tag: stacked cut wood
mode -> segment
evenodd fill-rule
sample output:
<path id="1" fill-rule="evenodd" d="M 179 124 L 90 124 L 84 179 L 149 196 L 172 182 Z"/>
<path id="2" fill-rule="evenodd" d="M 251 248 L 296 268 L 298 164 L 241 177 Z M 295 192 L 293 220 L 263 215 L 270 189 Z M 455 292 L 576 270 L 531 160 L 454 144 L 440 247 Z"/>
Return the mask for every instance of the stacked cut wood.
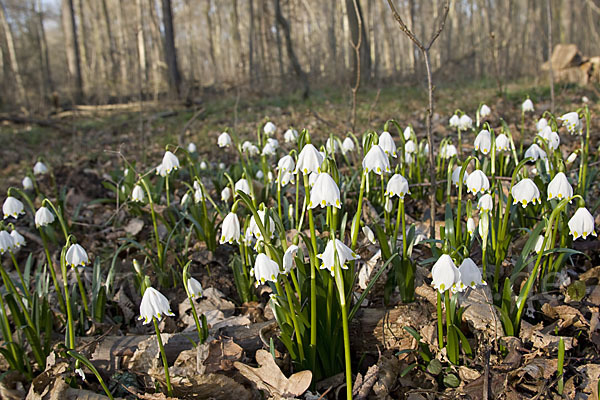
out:
<path id="1" fill-rule="evenodd" d="M 555 81 L 576 83 L 582 85 L 600 82 L 600 57 L 586 57 L 582 55 L 575 44 L 557 44 L 554 48 L 550 62 L 552 63 Z M 547 71 L 549 67 L 549 62 L 542 64 L 542 69 Z"/>

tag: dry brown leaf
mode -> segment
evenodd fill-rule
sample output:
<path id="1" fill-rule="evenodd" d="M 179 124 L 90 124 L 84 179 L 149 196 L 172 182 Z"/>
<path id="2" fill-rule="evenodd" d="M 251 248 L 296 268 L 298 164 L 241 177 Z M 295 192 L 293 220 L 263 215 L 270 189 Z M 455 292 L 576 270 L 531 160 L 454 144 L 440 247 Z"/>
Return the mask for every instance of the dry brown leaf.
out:
<path id="1" fill-rule="evenodd" d="M 532 342 L 534 349 L 543 349 L 547 351 L 557 350 L 560 337 L 548 334 L 543 332 L 544 327 L 542 323 L 537 324 L 534 326 L 525 321 L 521 321 L 521 337 L 524 342 Z M 565 345 L 565 350 L 569 350 L 573 347 L 574 341 L 573 337 L 563 337 Z"/>
<path id="2" fill-rule="evenodd" d="M 586 364 L 575 368 L 579 372 L 583 379 L 582 383 L 580 384 L 579 388 L 582 392 L 587 394 L 591 394 L 591 398 L 598 398 L 598 381 L 600 378 L 600 365 L 596 364 Z"/>
<path id="3" fill-rule="evenodd" d="M 219 371 L 226 371 L 234 369 L 233 363 L 242 359 L 243 353 L 243 348 L 238 345 L 230 338 L 223 338 L 221 339 L 214 340 L 209 343 L 205 343 L 197 347 L 197 369 L 200 374 L 212 373 Z"/>
<path id="4" fill-rule="evenodd" d="M 589 326 L 588 322 L 579 310 L 567 305 L 552 306 L 548 303 L 545 303 L 542 307 L 542 311 L 547 317 L 555 319 L 561 319 L 558 325 L 561 330 L 572 325 L 578 328 L 583 328 Z"/>
<path id="5" fill-rule="evenodd" d="M 256 360 L 259 365 L 259 368 L 254 368 L 240 362 L 235 362 L 234 365 L 245 377 L 256 384 L 258 388 L 268 391 L 271 396 L 275 398 L 295 397 L 303 394 L 309 388 L 312 378 L 312 372 L 307 370 L 293 374 L 288 380 L 282 372 L 269 352 L 261 349 L 256 352 Z"/>
<path id="6" fill-rule="evenodd" d="M 124 231 L 129 234 L 133 236 L 135 236 L 139 233 L 140 233 L 144 226 L 144 223 L 142 219 L 136 218 L 134 218 L 124 227 Z"/>
<path id="7" fill-rule="evenodd" d="M 494 307 L 490 303 L 492 296 L 490 288 L 487 286 L 470 291 L 467 296 L 461 297 L 461 306 L 465 308 L 463 316 L 476 333 L 484 333 L 489 340 L 494 340 L 504 335 L 502 325 L 499 317 Z"/>

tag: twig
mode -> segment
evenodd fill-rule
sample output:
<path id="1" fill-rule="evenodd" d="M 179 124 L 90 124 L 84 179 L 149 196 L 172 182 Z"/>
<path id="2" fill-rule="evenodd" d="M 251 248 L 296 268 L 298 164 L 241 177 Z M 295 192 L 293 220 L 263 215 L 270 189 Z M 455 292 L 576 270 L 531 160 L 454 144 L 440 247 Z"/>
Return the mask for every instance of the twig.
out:
<path id="1" fill-rule="evenodd" d="M 381 88 L 379 88 L 377 92 L 376 96 L 372 105 L 369 111 L 368 118 L 368 123 L 372 122 L 371 121 L 372 114 L 378 102 L 380 96 L 381 90 Z"/>
<path id="2" fill-rule="evenodd" d="M 351 40 L 351 46 L 353 47 L 355 54 L 356 79 L 355 84 L 351 89 L 352 91 L 352 130 L 354 133 L 356 122 L 356 116 L 357 94 L 359 87 L 360 87 L 361 69 L 360 48 L 362 43 L 362 20 L 357 3 L 357 0 L 353 0 L 353 4 L 357 21 L 357 40 L 356 44 Z"/>
<path id="3" fill-rule="evenodd" d="M 184 146 L 184 137 L 186 132 L 194 121 L 206 110 L 202 107 L 196 111 L 193 115 L 186 123 L 183 127 L 180 133 L 179 138 L 179 146 L 182 147 Z"/>

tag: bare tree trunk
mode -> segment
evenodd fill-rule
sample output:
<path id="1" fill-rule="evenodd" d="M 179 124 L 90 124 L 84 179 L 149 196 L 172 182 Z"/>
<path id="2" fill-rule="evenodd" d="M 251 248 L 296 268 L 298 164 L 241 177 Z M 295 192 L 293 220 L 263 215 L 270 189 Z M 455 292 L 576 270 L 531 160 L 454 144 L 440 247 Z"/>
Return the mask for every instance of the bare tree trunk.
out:
<path id="1" fill-rule="evenodd" d="M 74 101 L 77 103 L 81 102 L 84 94 L 83 89 L 83 82 L 81 68 L 77 31 L 74 12 L 73 0 L 62 0 L 62 14 L 63 28 L 65 36 L 65 46 L 67 57 L 67 61 L 70 78 L 74 81 Z"/>
<path id="2" fill-rule="evenodd" d="M 360 66 L 361 70 L 360 72 L 362 76 L 370 77 L 371 66 L 370 49 L 365 27 L 364 19 L 359 0 L 356 3 L 356 7 L 354 7 L 354 0 L 346 0 L 346 5 L 348 16 L 348 21 L 350 29 L 352 43 L 359 43 L 359 31 L 361 36 L 360 40 L 361 44 L 360 51 L 360 63 L 355 56 L 353 60 L 353 77 L 357 74 L 356 67 Z M 358 16 L 362 22 L 363 28 L 359 30 L 358 26 L 359 22 Z"/>
<path id="3" fill-rule="evenodd" d="M 149 0 L 150 22 L 150 32 L 152 45 L 151 50 L 153 62 L 151 63 L 152 73 L 153 95 L 153 99 L 157 100 L 162 86 L 163 87 L 165 80 L 164 68 L 165 64 L 163 60 L 164 58 L 164 49 L 163 49 L 160 31 L 160 23 L 155 7 L 156 4 L 154 0 Z"/>
<path id="4" fill-rule="evenodd" d="M 75 23 L 74 24 L 77 34 L 80 57 L 80 68 L 84 85 L 90 85 L 91 69 L 91 65 L 88 59 L 87 51 L 88 37 L 86 29 L 84 7 L 82 0 L 78 0 L 74 4 L 75 8 L 74 19 Z M 78 19 L 78 24 L 76 20 L 76 19 Z"/>
<path id="5" fill-rule="evenodd" d="M 146 50 L 145 48 L 144 27 L 144 23 L 143 16 L 144 16 L 142 0 L 136 0 L 136 31 L 137 45 L 139 65 L 141 77 L 141 90 L 143 94 L 145 91 L 145 84 L 148 80 L 147 69 Z"/>
<path id="6" fill-rule="evenodd" d="M 15 82 L 17 94 L 17 100 L 19 104 L 24 104 L 26 100 L 25 91 L 22 80 L 14 44 L 14 40 L 11 28 L 6 17 L 6 11 L 4 3 L 0 1 L 0 20 L 4 33 L 6 39 L 9 57 L 9 61 Z"/>
<path id="7" fill-rule="evenodd" d="M 165 56 L 167 63 L 169 78 L 169 88 L 170 92 L 173 97 L 178 97 L 180 93 L 181 78 L 178 65 L 175 43 L 173 23 L 171 0 L 162 0 L 164 33 L 165 31 L 164 40 Z"/>
<path id="8" fill-rule="evenodd" d="M 123 13 L 121 0 L 114 0 L 117 2 L 115 7 L 117 14 L 117 22 L 118 28 L 117 41 L 120 76 L 120 84 L 121 90 L 119 91 L 120 95 L 126 94 L 130 89 L 128 75 L 128 63 L 129 53 L 126 46 L 126 36 L 124 27 L 125 23 Z"/>
<path id="9" fill-rule="evenodd" d="M 277 12 L 276 14 L 274 23 L 276 36 L 276 41 L 278 57 L 279 76 L 279 80 L 282 84 L 284 81 L 284 66 L 282 50 L 281 36 L 278 22 L 277 21 Z M 274 0 L 276 9 L 279 5 L 279 0 Z"/>
<path id="10" fill-rule="evenodd" d="M 117 63 L 115 58 L 116 52 L 116 47 L 111 25 L 111 22 L 107 4 L 107 0 L 101 0 L 102 13 L 104 21 L 105 34 L 108 41 L 108 49 L 110 64 L 110 72 L 111 70 L 110 78 L 114 85 L 116 81 L 117 75 Z"/>
<path id="11" fill-rule="evenodd" d="M 39 69 L 40 75 L 40 82 L 41 90 L 40 92 L 44 100 L 48 98 L 50 93 L 53 89 L 51 79 L 49 73 L 47 46 L 43 24 L 42 14 L 40 0 L 31 0 L 31 23 L 32 27 L 31 29 L 34 33 L 36 42 L 40 67 Z"/>
<path id="12" fill-rule="evenodd" d="M 214 35 L 214 28 L 211 14 L 212 12 L 211 8 L 212 2 L 210 0 L 206 2 L 205 12 L 205 16 L 207 23 L 206 27 L 209 46 L 209 54 L 211 59 L 213 74 L 213 84 L 215 87 L 220 80 L 219 75 L 219 70 L 217 65 L 216 46 Z"/>
<path id="13" fill-rule="evenodd" d="M 550 81 L 551 103 L 551 112 L 554 113 L 555 109 L 555 104 L 554 81 L 554 75 L 552 61 L 553 44 L 552 29 L 552 15 L 551 2 L 550 0 L 546 0 L 547 15 L 548 35 L 548 55 L 549 77 Z"/>
<path id="14" fill-rule="evenodd" d="M 232 13 L 231 17 L 232 21 L 232 25 L 231 27 L 234 46 L 234 56 L 238 56 L 238 61 L 234 64 L 238 71 L 245 71 L 245 62 L 241 47 L 241 41 L 240 26 L 238 11 L 238 0 L 233 0 L 232 9 Z"/>
<path id="15" fill-rule="evenodd" d="M 254 83 L 256 74 L 254 63 L 254 38 L 255 32 L 254 9 L 254 0 L 249 0 L 248 4 L 249 10 L 249 17 L 250 21 L 249 26 L 248 40 L 249 58 L 249 68 L 248 72 L 250 83 Z"/>

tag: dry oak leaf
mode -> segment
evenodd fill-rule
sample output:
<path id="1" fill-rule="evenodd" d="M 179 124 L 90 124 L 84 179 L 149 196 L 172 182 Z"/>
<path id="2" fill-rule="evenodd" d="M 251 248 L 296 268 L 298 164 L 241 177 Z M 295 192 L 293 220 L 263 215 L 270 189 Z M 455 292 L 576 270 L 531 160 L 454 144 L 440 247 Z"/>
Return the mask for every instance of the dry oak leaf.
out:
<path id="1" fill-rule="evenodd" d="M 261 349 L 256 352 L 256 360 L 259 365 L 259 368 L 254 368 L 240 362 L 235 362 L 234 365 L 245 377 L 256 384 L 259 389 L 268 391 L 272 398 L 279 399 L 283 398 L 296 397 L 301 395 L 309 388 L 312 378 L 312 372 L 307 370 L 293 374 L 289 379 L 284 375 L 269 352 Z"/>

